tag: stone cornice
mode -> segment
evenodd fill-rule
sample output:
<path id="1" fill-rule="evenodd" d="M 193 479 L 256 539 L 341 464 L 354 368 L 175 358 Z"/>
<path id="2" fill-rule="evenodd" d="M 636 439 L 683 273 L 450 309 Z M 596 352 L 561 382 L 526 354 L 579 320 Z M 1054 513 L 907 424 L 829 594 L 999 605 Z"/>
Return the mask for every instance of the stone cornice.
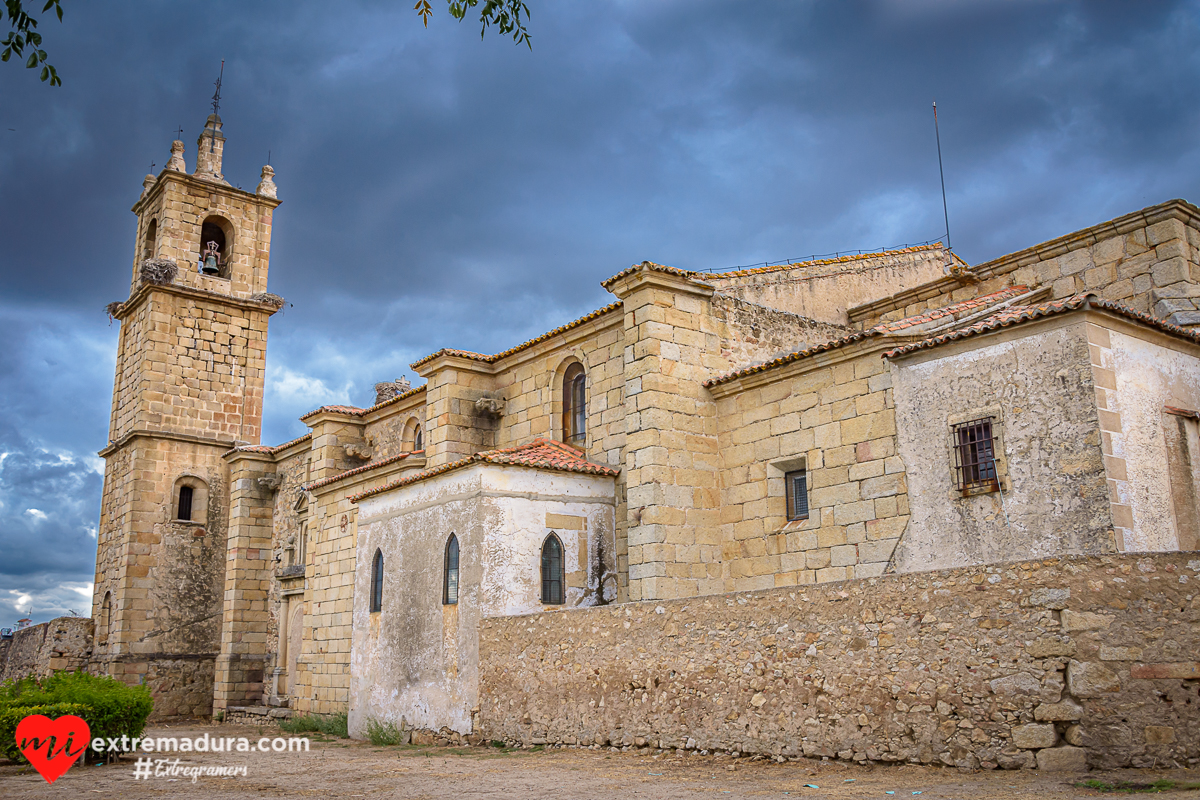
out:
<path id="1" fill-rule="evenodd" d="M 137 200 L 130 210 L 138 214 L 142 208 L 164 192 L 168 181 L 175 181 L 210 194 L 215 193 L 237 196 L 244 200 L 274 209 L 282 202 L 278 199 L 265 197 L 249 191 L 210 181 L 188 174 L 164 168 L 158 175 L 152 188 Z"/>
<path id="2" fill-rule="evenodd" d="M 869 335 L 844 344 L 797 357 L 756 371 L 750 371 L 707 387 L 713 397 L 719 399 L 753 389 L 791 379 L 808 372 L 885 351 L 901 343 L 924 337 L 909 337 L 890 335 Z"/>
<path id="3" fill-rule="evenodd" d="M 614 276 L 603 282 L 602 286 L 618 298 L 623 300 L 634 292 L 644 288 L 659 288 L 676 293 L 691 294 L 707 298 L 712 296 L 716 290 L 714 286 L 699 279 L 694 273 L 644 262 Z"/>
<path id="4" fill-rule="evenodd" d="M 129 431 L 118 439 L 110 442 L 107 446 L 96 453 L 101 457 L 106 457 L 135 439 L 140 438 L 147 438 L 167 440 L 208 446 L 219 447 L 226 451 L 238 445 L 234 440 L 216 438 L 170 431 L 147 429 L 142 428 Z"/>
<path id="5" fill-rule="evenodd" d="M 112 315 L 114 319 L 123 320 L 127 316 L 151 294 L 157 291 L 202 301 L 234 306 L 242 309 L 265 312 L 269 317 L 280 310 L 281 306 L 269 302 L 237 297 L 201 289 L 173 284 L 160 285 L 143 282 L 127 300 L 121 303 Z"/>

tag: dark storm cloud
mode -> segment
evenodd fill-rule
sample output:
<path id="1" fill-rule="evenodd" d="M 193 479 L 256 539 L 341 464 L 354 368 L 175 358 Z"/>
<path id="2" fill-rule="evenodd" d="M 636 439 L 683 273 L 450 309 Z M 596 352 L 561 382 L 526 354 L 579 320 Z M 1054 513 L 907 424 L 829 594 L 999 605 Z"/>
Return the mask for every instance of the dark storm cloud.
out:
<path id="1" fill-rule="evenodd" d="M 65 86 L 51 90 L 17 65 L 0 65 L 0 171 L 5 239 L 0 307 L 0 396 L 12 427 L 4 433 L 2 561 L 19 556 L 31 569 L 0 575 L 0 596 L 91 580 L 90 561 L 76 559 L 100 508 L 95 453 L 105 442 L 115 335 L 99 308 L 128 294 L 134 235 L 133 204 L 152 161 L 160 170 L 180 124 L 190 166 L 220 59 L 225 58 L 226 175 L 233 184 L 253 189 L 269 150 L 283 204 L 274 217 L 271 288 L 294 303 L 271 322 L 264 439 L 278 442 L 307 430 L 295 417 L 324 402 L 369 403 L 371 383 L 407 373 L 410 361 L 445 345 L 495 352 L 608 302 L 598 281 L 643 258 L 699 269 L 922 241 L 944 233 L 930 102 L 938 99 L 954 249 L 973 264 L 1174 196 L 1195 198 L 1200 169 L 1200 35 L 1197 4 L 930 0 L 799 3 L 636 2 L 532 3 L 533 53 L 439 15 L 425 31 L 408 3 L 381 0 L 352 3 L 261 2 L 67 4 L 65 24 L 47 21 L 41 28 Z M 46 563 L 28 542 L 52 531 L 68 554 Z M 60 491 L 85 496 L 78 508 L 46 503 Z M 53 514 L 40 529 L 27 507 Z"/>

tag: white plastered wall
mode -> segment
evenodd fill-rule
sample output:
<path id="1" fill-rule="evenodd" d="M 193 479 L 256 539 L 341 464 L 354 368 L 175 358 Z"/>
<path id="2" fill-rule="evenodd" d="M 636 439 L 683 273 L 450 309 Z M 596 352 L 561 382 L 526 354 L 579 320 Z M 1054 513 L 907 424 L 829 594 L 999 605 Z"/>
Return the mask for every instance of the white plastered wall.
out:
<path id="1" fill-rule="evenodd" d="M 482 618 L 598 604 L 613 599 L 616 584 L 610 575 L 614 546 L 614 478 L 479 464 L 369 498 L 360 502 L 350 665 L 350 732 L 363 737 L 369 718 L 419 728 L 470 733 L 478 688 L 478 626 Z M 559 537 L 564 549 L 565 603 L 559 607 L 541 604 L 541 547 L 551 531 Z M 452 532 L 459 539 L 459 596 L 457 605 L 442 604 L 445 543 Z M 371 571 L 376 549 L 384 553 L 383 609 L 370 613 Z"/>

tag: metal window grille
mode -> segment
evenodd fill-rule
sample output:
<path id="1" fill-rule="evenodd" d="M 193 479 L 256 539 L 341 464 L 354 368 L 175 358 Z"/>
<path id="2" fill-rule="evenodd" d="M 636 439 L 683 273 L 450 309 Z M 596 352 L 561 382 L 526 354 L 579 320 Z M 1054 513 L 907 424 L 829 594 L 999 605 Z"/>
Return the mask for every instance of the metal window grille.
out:
<path id="1" fill-rule="evenodd" d="M 191 521 L 192 514 L 193 494 L 193 488 L 190 486 L 182 486 L 179 491 L 178 506 L 176 519 L 180 520 Z"/>
<path id="2" fill-rule="evenodd" d="M 964 492 L 975 489 L 986 489 L 993 492 L 999 488 L 995 452 L 995 441 L 992 417 L 987 417 L 952 426 L 952 434 L 955 457 L 955 470 L 956 488 Z"/>
<path id="3" fill-rule="evenodd" d="M 459 547 L 456 536 L 452 534 L 447 542 L 445 558 L 445 571 L 443 603 L 449 605 L 458 603 L 459 579 Z"/>
<path id="4" fill-rule="evenodd" d="M 370 612 L 380 612 L 382 604 L 383 578 L 383 557 L 381 551 L 377 550 L 373 561 L 372 578 L 372 584 L 370 606 Z"/>
<path id="5" fill-rule="evenodd" d="M 809 509 L 807 491 L 807 475 L 805 470 L 786 473 L 785 478 L 785 483 L 787 498 L 787 517 L 789 521 L 794 520 L 807 519 L 809 515 Z"/>
<path id="6" fill-rule="evenodd" d="M 541 566 L 542 580 L 542 602 L 546 604 L 560 604 L 564 603 L 563 594 L 563 561 L 561 544 L 555 535 L 551 534 L 546 540 L 543 546 Z"/>

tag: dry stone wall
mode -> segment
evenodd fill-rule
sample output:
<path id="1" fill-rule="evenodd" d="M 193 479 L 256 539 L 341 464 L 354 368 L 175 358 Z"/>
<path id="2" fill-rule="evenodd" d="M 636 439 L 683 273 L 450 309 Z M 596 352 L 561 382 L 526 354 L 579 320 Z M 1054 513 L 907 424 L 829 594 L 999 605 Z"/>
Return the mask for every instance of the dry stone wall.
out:
<path id="1" fill-rule="evenodd" d="M 0 682 L 31 676 L 42 677 L 61 670 L 78 670 L 87 667 L 92 654 L 93 622 L 90 618 L 64 617 L 15 631 L 13 637 L 0 643 Z"/>
<path id="2" fill-rule="evenodd" d="M 859 761 L 937 763 L 964 767 L 1069 769 L 1200 764 L 1200 553 L 1088 556 L 975 567 L 755 592 L 642 603 L 484 620 L 480 633 L 480 734 L 484 739 L 705 749 L 792 757 L 821 756 Z"/>

